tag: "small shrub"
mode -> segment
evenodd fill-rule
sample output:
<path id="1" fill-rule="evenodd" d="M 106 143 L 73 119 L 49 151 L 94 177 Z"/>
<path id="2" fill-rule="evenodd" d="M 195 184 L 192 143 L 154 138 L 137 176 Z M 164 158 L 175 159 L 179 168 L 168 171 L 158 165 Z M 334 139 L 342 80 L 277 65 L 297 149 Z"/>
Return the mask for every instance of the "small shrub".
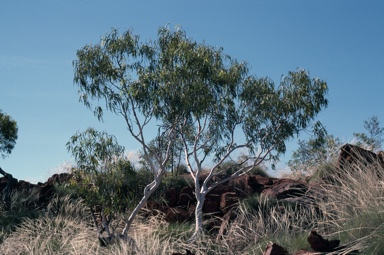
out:
<path id="1" fill-rule="evenodd" d="M 186 186 L 190 186 L 194 184 L 188 179 L 184 176 L 167 176 L 163 178 L 162 183 L 162 188 L 165 190 L 171 189 L 173 188 L 177 190 L 180 190 Z"/>
<path id="2" fill-rule="evenodd" d="M 41 214 L 41 210 L 37 207 L 39 197 L 37 192 L 33 190 L 32 192 L 20 191 L 16 191 L 12 192 L 11 197 L 11 206 L 10 210 L 4 210 L 2 202 L 0 205 L 0 226 L 3 233 L 1 234 L 2 238 L 0 238 L 0 243 L 5 236 L 15 230 L 16 227 L 26 219 L 33 219 L 37 218 Z"/>
<path id="3" fill-rule="evenodd" d="M 259 175 L 263 177 L 270 177 L 266 170 L 259 166 L 256 167 L 247 173 L 254 175 Z"/>
<path id="4" fill-rule="evenodd" d="M 322 164 L 321 164 L 315 169 L 313 174 L 310 178 L 310 181 L 324 180 L 325 181 L 332 184 L 339 170 L 335 165 L 334 163 L 327 162 Z"/>

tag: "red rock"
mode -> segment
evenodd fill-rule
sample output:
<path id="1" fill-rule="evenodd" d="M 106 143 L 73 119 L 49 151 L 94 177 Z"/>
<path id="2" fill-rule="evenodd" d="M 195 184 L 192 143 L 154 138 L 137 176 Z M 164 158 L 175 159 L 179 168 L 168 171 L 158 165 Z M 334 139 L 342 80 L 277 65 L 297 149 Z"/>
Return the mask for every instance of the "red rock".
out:
<path id="1" fill-rule="evenodd" d="M 181 223 L 190 220 L 190 216 L 188 211 L 184 209 L 175 207 L 177 208 L 168 208 L 168 209 L 165 213 L 165 220 L 168 222 L 177 222 Z"/>
<path id="2" fill-rule="evenodd" d="M 49 184 L 63 184 L 67 183 L 71 179 L 73 175 L 69 173 L 61 173 L 59 174 L 55 174 L 50 177 L 47 181 L 46 183 Z"/>
<path id="3" fill-rule="evenodd" d="M 196 255 L 190 251 L 191 250 L 186 249 L 186 253 L 185 254 L 179 253 L 177 252 L 171 254 L 173 255 Z"/>
<path id="4" fill-rule="evenodd" d="M 174 188 L 167 190 L 165 193 L 165 198 L 169 207 L 173 207 L 177 206 L 177 203 L 179 199 L 179 192 L 175 189 Z"/>
<path id="5" fill-rule="evenodd" d="M 316 251 L 323 252 L 331 252 L 335 250 L 335 248 L 339 246 L 340 242 L 340 240 L 332 240 L 330 241 L 325 239 L 315 231 L 311 231 L 310 235 L 308 236 L 307 240 L 311 246 L 312 249 Z"/>
<path id="6" fill-rule="evenodd" d="M 285 198 L 300 197 L 304 195 L 307 192 L 308 188 L 306 184 L 302 182 L 290 179 L 280 179 L 279 181 L 275 182 L 272 186 L 268 188 L 263 190 L 261 194 L 268 197 L 272 198 L 283 199 Z"/>
<path id="7" fill-rule="evenodd" d="M 179 197 L 178 202 L 177 204 L 180 206 L 188 206 L 196 201 L 193 188 L 189 186 L 187 186 L 181 189 Z"/>
<path id="8" fill-rule="evenodd" d="M 220 209 L 220 197 L 218 197 L 214 199 L 211 197 L 207 199 L 206 198 L 203 208 L 203 213 L 214 213 L 221 212 Z"/>
<path id="9" fill-rule="evenodd" d="M 54 186 L 55 185 L 49 184 L 44 184 L 43 186 L 39 186 L 39 203 L 42 204 L 48 204 L 53 197 L 55 193 Z"/>
<path id="10" fill-rule="evenodd" d="M 225 213 L 236 204 L 237 204 L 239 199 L 235 192 L 226 192 L 221 195 L 220 206 L 221 211 L 224 213 Z"/>
<path id="11" fill-rule="evenodd" d="M 289 255 L 288 251 L 284 248 L 280 246 L 279 245 L 274 243 L 271 243 L 267 245 L 266 249 L 263 254 L 264 255 Z"/>
<path id="12" fill-rule="evenodd" d="M 271 178 L 258 175 L 255 175 L 254 177 L 257 181 L 260 184 L 264 186 L 269 186 L 273 184 L 273 180 L 276 180 L 276 178 Z"/>
<path id="13" fill-rule="evenodd" d="M 339 169 L 343 169 L 345 165 L 349 165 L 354 164 L 360 162 L 363 164 L 371 164 L 377 162 L 379 162 L 384 168 L 384 159 L 382 154 L 380 153 L 377 154 L 371 151 L 367 150 L 355 145 L 349 144 L 345 144 L 345 145 L 341 147 L 340 152 L 338 159 Z"/>

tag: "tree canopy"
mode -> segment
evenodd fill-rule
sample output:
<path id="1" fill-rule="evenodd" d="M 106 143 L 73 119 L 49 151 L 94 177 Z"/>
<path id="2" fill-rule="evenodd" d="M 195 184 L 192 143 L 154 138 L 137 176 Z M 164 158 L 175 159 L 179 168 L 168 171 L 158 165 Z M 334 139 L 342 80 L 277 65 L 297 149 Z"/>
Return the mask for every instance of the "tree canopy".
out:
<path id="1" fill-rule="evenodd" d="M 130 30 L 120 35 L 114 30 L 101 39 L 99 44 L 85 46 L 76 53 L 78 58 L 74 63 L 75 75 L 74 80 L 79 89 L 80 99 L 101 120 L 105 109 L 123 116 L 130 133 L 142 146 L 143 157 L 154 172 L 155 180 L 144 189 L 145 198 L 156 188 L 167 165 L 172 156 L 172 150 L 176 142 L 182 147 L 186 166 L 195 182 L 195 193 L 198 203 L 196 210 L 196 233 L 201 231 L 201 211 L 205 195 L 218 184 L 245 173 L 266 160 L 277 159 L 286 149 L 286 141 L 312 126 L 317 134 L 324 135 L 321 124 L 314 121 L 318 113 L 326 107 L 328 102 L 325 96 L 328 90 L 326 82 L 317 78 L 311 78 L 308 72 L 302 69 L 288 72 L 277 86 L 269 77 L 261 78 L 251 75 L 247 63 L 238 61 L 225 53 L 223 49 L 196 42 L 187 36 L 185 31 L 179 28 L 173 31 L 165 27 L 158 30 L 157 40 L 142 42 Z M 241 163 L 239 168 L 229 177 L 209 186 L 210 180 L 225 170 L 219 167 L 241 150 L 245 150 L 247 155 Z M 201 186 L 199 181 L 204 165 L 208 167 L 208 174 Z M 147 130 L 158 132 L 151 136 Z"/>
<path id="2" fill-rule="evenodd" d="M 18 137 L 18 129 L 16 121 L 14 120 L 8 115 L 4 113 L 0 110 L 0 157 L 5 158 L 9 153 L 10 155 L 16 143 L 16 141 Z"/>
<path id="3" fill-rule="evenodd" d="M 364 127 L 368 134 L 366 133 L 355 133 L 353 134 L 357 140 L 356 143 L 359 147 L 360 146 L 370 149 L 374 151 L 378 151 L 381 150 L 382 144 L 384 140 L 384 127 L 380 127 L 380 123 L 378 117 L 374 116 L 364 121 Z"/>
<path id="4" fill-rule="evenodd" d="M 339 138 L 327 134 L 324 139 L 319 142 L 314 138 L 307 140 L 299 140 L 298 142 L 299 148 L 292 153 L 292 158 L 288 161 L 288 165 L 293 172 L 302 174 L 307 175 L 313 174 L 318 167 L 318 166 L 327 162 L 331 162 L 338 154 L 342 144 Z"/>

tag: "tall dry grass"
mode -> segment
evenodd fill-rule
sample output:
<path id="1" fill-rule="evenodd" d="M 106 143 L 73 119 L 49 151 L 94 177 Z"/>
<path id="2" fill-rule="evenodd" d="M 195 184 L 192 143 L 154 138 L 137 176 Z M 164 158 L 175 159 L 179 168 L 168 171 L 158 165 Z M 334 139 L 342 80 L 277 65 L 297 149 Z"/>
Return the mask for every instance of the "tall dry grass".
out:
<path id="1" fill-rule="evenodd" d="M 93 238 L 94 232 L 87 223 L 88 215 L 86 208 L 81 200 L 74 201 L 68 197 L 56 198 L 52 201 L 43 215 L 36 219 L 28 218 L 15 228 L 17 229 L 9 235 L 0 246 L 1 250 L 0 254 L 21 254 L 25 255 L 56 254 L 91 254 L 99 250 L 99 246 L 96 240 Z"/>
<path id="2" fill-rule="evenodd" d="M 335 176 L 334 180 L 335 184 L 326 185 L 328 201 L 323 204 L 323 208 L 327 208 L 327 213 L 333 215 L 333 220 L 326 223 L 334 229 L 332 235 L 337 237 L 346 242 L 358 243 L 361 251 L 365 254 L 384 254 L 384 168 L 378 161 L 373 164 L 368 164 L 362 157 L 357 163 L 346 167 Z"/>
<path id="3" fill-rule="evenodd" d="M 262 254 L 268 242 L 275 242 L 286 248 L 292 253 L 300 249 L 310 249 L 307 238 L 310 231 L 315 230 L 328 239 L 340 239 L 345 254 L 353 250 L 359 250 L 362 254 L 377 255 L 384 254 L 384 168 L 379 165 L 368 165 L 363 163 L 347 167 L 342 171 L 328 163 L 320 167 L 315 179 L 319 183 L 318 188 L 307 194 L 304 200 L 279 201 L 258 196 L 248 198 L 239 204 L 236 219 L 231 222 L 222 236 L 206 235 L 192 244 L 188 241 L 193 231 L 193 224 L 168 224 L 162 214 L 149 218 L 138 218 L 128 233 L 134 242 L 122 242 L 106 247 L 100 247 L 90 214 L 81 200 L 74 200 L 68 197 L 58 198 L 52 201 L 42 216 L 35 219 L 26 219 L 10 234 L 6 236 L 0 246 L 0 255 L 29 254 L 74 254 L 153 255 L 170 254 L 176 251 L 181 253 L 187 248 L 196 254 L 213 255 Z M 123 225 L 117 221 L 113 224 L 116 234 L 120 232 Z"/>

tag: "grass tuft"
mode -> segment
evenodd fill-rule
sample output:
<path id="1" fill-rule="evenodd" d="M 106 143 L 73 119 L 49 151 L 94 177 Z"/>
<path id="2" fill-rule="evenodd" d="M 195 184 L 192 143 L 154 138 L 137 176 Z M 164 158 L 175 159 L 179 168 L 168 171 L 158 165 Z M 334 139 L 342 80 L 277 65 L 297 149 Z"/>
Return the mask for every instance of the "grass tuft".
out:
<path id="1" fill-rule="evenodd" d="M 315 230 L 325 238 L 341 240 L 342 249 L 345 254 L 354 250 L 359 250 L 361 254 L 383 254 L 384 248 L 384 190 L 384 171 L 383 166 L 362 164 L 346 167 L 342 171 L 330 164 L 321 165 L 311 179 L 311 184 L 318 183 L 317 188 L 308 192 L 304 200 L 280 200 L 270 199 L 260 196 L 252 196 L 242 201 L 236 211 L 236 217 L 227 227 L 222 235 L 204 235 L 197 241 L 192 243 L 188 241 L 195 227 L 191 223 L 173 224 L 165 222 L 163 214 L 135 220 L 128 234 L 135 242 L 122 242 L 106 247 L 100 247 L 90 213 L 82 200 L 72 198 L 71 196 L 57 197 L 43 210 L 34 207 L 34 197 L 27 198 L 27 194 L 13 194 L 12 211 L 7 212 L 3 211 L 0 217 L 0 250 L 2 255 L 25 254 L 88 254 L 141 255 L 172 254 L 172 252 L 183 252 L 187 249 L 196 254 L 212 255 L 263 254 L 267 244 L 271 242 L 277 243 L 293 253 L 300 249 L 310 249 L 307 238 L 311 230 Z M 124 225 L 117 220 L 112 225 L 117 234 Z"/>

